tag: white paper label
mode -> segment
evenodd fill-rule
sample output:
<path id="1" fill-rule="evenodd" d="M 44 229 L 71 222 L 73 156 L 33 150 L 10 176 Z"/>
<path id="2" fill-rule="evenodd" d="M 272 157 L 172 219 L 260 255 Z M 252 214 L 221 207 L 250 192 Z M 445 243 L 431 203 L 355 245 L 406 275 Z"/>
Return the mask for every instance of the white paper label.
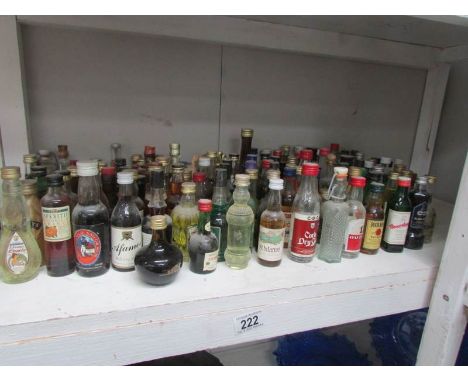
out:
<path id="1" fill-rule="evenodd" d="M 50 242 L 57 242 L 69 240 L 72 236 L 71 231 L 70 208 L 69 206 L 64 206 L 60 207 L 41 207 L 44 230 L 43 228 L 44 240 Z"/>
<path id="2" fill-rule="evenodd" d="M 348 222 L 345 238 L 345 251 L 351 253 L 356 253 L 360 251 L 363 235 L 364 225 L 365 219 L 353 219 Z"/>
<path id="3" fill-rule="evenodd" d="M 402 245 L 405 243 L 411 212 L 400 212 L 389 209 L 387 221 L 384 234 L 384 241 L 389 244 L 396 245 Z"/>
<path id="4" fill-rule="evenodd" d="M 258 328 L 264 325 L 263 319 L 263 315 L 262 311 L 257 311 L 252 313 L 242 315 L 234 318 L 234 329 L 237 334 L 241 334 Z"/>
<path id="5" fill-rule="evenodd" d="M 18 275 L 24 273 L 26 269 L 28 263 L 29 257 L 27 249 L 24 242 L 17 232 L 15 232 L 12 237 L 8 245 L 6 253 L 6 263 L 7 267 L 13 274 Z"/>
<path id="6" fill-rule="evenodd" d="M 217 250 L 213 252 L 209 252 L 205 253 L 204 258 L 203 272 L 204 271 L 210 271 L 215 270 L 217 265 L 218 257 L 219 250 L 217 248 Z"/>
<path id="7" fill-rule="evenodd" d="M 149 245 L 151 242 L 152 238 L 152 234 L 147 233 L 143 232 L 142 233 L 142 238 L 143 246 Z"/>
<path id="8" fill-rule="evenodd" d="M 210 222 L 207 222 L 205 225 L 205 231 L 210 232 L 211 232 L 211 227 Z"/>
<path id="9" fill-rule="evenodd" d="M 277 229 L 271 229 L 261 226 L 260 227 L 258 247 L 258 251 L 257 254 L 260 259 L 267 261 L 276 261 L 281 260 L 283 251 L 284 243 L 285 228 Z"/>
<path id="10" fill-rule="evenodd" d="M 137 252 L 142 246 L 142 236 L 141 225 L 134 227 L 124 227 L 126 228 L 112 226 L 111 229 L 112 257 L 112 264 L 117 268 L 126 269 L 130 269 L 134 267 L 134 259 Z"/>

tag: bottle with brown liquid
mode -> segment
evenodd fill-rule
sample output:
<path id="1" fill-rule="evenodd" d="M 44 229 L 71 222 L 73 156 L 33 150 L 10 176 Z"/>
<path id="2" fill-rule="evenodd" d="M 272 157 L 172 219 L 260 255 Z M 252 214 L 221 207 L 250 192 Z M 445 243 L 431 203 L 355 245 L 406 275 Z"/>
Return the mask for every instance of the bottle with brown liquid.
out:
<path id="1" fill-rule="evenodd" d="M 296 168 L 286 166 L 283 171 L 284 179 L 284 188 L 281 195 L 281 208 L 286 217 L 286 221 L 284 243 L 284 248 L 288 248 L 289 243 L 289 239 L 291 218 L 291 210 L 294 199 L 297 191 L 296 172 Z"/>
<path id="2" fill-rule="evenodd" d="M 172 210 L 179 204 L 182 194 L 182 184 L 184 181 L 183 177 L 184 169 L 184 165 L 174 165 L 172 169 L 172 175 L 169 186 L 169 193 L 167 197 L 167 214 L 171 214 Z"/>
<path id="3" fill-rule="evenodd" d="M 376 254 L 380 248 L 384 225 L 385 214 L 383 198 L 384 190 L 385 187 L 383 183 L 372 182 L 369 189 L 369 193 L 366 208 L 366 216 L 362 243 L 360 252 L 366 254 Z"/>

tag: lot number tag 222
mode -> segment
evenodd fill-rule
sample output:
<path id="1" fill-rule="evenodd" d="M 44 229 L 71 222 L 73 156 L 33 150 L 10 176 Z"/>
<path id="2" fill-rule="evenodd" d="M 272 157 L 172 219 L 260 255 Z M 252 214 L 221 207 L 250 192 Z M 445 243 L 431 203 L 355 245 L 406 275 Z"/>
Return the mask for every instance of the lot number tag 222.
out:
<path id="1" fill-rule="evenodd" d="M 263 318 L 262 311 L 258 311 L 251 313 L 242 315 L 234 318 L 234 324 L 235 330 L 237 334 L 241 334 L 263 326 Z"/>

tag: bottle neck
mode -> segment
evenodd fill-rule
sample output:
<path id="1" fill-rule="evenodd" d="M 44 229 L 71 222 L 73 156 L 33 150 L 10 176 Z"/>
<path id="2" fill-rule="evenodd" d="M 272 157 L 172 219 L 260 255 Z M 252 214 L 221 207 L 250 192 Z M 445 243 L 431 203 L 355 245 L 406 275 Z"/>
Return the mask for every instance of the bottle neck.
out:
<path id="1" fill-rule="evenodd" d="M 247 204 L 250 198 L 250 194 L 248 188 L 248 186 L 236 186 L 236 188 L 233 194 L 233 198 L 236 204 Z"/>
<path id="2" fill-rule="evenodd" d="M 352 186 L 349 196 L 348 200 L 354 200 L 358 201 L 362 203 L 364 194 L 363 189 L 362 187 L 358 187 Z"/>
<path id="3" fill-rule="evenodd" d="M 152 243 L 155 243 L 163 241 L 163 242 L 167 242 L 166 231 L 165 229 L 153 229 L 152 232 Z"/>
<path id="4" fill-rule="evenodd" d="M 317 177 L 315 176 L 305 175 L 301 175 L 299 190 L 298 189 L 298 194 L 301 193 L 301 194 L 306 193 L 313 193 L 318 195 L 318 186 Z"/>
<path id="5" fill-rule="evenodd" d="M 185 207 L 190 207 L 195 206 L 196 201 L 195 198 L 195 193 L 191 192 L 189 193 L 183 193 L 181 198 L 180 201 L 180 205 L 181 205 Z"/>
<path id="6" fill-rule="evenodd" d="M 409 193 L 409 187 L 404 187 L 398 186 L 395 194 L 395 198 L 402 199 L 407 198 Z"/>
<path id="7" fill-rule="evenodd" d="M 62 186 L 48 186 L 48 193 L 51 194 L 57 194 L 64 193 L 64 185 L 60 185 Z"/>
<path id="8" fill-rule="evenodd" d="M 209 234 L 211 232 L 207 230 L 206 231 L 207 226 L 210 222 L 210 213 L 208 212 L 201 212 L 200 210 L 199 214 L 198 227 L 198 232 L 205 234 Z"/>
<path id="9" fill-rule="evenodd" d="M 134 184 L 132 183 L 130 184 L 119 184 L 119 196 L 120 198 L 127 197 L 132 197 L 134 193 Z"/>
<path id="10" fill-rule="evenodd" d="M 227 186 L 215 186 L 214 188 L 213 195 L 212 199 L 213 205 L 224 205 L 228 203 L 229 192 L 227 188 Z"/>
<path id="11" fill-rule="evenodd" d="M 347 182 L 346 177 L 335 177 L 335 179 L 331 187 L 331 189 L 329 195 L 330 200 L 337 202 L 344 202 L 346 198 L 346 194 Z"/>
<path id="12" fill-rule="evenodd" d="M 272 211 L 281 211 L 281 190 L 276 190 L 270 189 L 269 192 L 267 202 L 267 210 Z"/>
<path id="13" fill-rule="evenodd" d="M 78 183 L 78 203 L 81 205 L 90 205 L 99 204 L 100 198 L 100 183 L 98 179 L 98 175 L 94 176 L 80 176 Z"/>
<path id="14" fill-rule="evenodd" d="M 154 188 L 152 187 L 150 193 L 151 191 L 151 199 L 148 206 L 151 208 L 152 207 L 166 207 L 165 196 L 165 189 L 163 188 Z"/>

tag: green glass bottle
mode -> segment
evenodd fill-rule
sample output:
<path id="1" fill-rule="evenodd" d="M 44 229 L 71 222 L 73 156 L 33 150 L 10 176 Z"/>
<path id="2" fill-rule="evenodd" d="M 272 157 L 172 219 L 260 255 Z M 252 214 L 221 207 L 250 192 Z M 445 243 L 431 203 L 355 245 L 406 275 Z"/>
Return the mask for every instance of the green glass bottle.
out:
<path id="1" fill-rule="evenodd" d="M 227 169 L 223 168 L 216 168 L 215 183 L 212 202 L 213 202 L 213 207 L 210 218 L 211 229 L 218 239 L 219 245 L 218 261 L 224 261 L 224 256 L 227 244 L 227 234 L 228 226 L 226 216 L 227 211 L 229 207 L 229 201 L 231 197 L 228 187 Z"/>

